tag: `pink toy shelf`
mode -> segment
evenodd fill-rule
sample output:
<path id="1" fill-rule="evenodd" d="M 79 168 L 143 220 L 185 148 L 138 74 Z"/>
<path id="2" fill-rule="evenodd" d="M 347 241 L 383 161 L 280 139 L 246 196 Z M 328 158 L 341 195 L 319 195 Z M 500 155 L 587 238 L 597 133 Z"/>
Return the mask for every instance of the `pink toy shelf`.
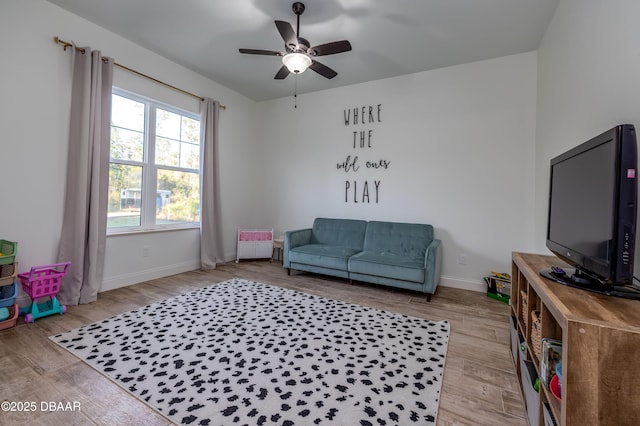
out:
<path id="1" fill-rule="evenodd" d="M 59 303 L 56 296 L 60 289 L 61 280 L 66 275 L 71 262 L 63 262 L 54 264 L 32 267 L 29 272 L 18 274 L 24 292 L 29 295 L 32 301 L 31 306 L 25 308 L 21 308 L 20 313 L 25 315 L 25 322 L 29 323 L 34 321 L 39 318 L 57 313 L 61 315 L 66 311 L 66 306 Z M 37 302 L 44 297 L 50 299 L 40 303 Z"/>
<path id="2" fill-rule="evenodd" d="M 273 253 L 273 229 L 244 229 L 238 228 L 237 249 L 237 253 L 236 264 L 242 259 L 271 258 Z"/>

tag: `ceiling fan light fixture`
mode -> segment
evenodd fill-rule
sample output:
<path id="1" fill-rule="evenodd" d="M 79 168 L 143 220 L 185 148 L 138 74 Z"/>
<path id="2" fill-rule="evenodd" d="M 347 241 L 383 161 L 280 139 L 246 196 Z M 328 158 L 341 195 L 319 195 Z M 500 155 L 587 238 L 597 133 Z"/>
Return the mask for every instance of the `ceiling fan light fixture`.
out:
<path id="1" fill-rule="evenodd" d="M 302 53 L 296 52 L 292 52 L 294 53 L 289 53 L 283 56 L 282 61 L 289 71 L 293 73 L 298 74 L 303 72 L 312 64 L 312 60 L 309 56 Z"/>
<path id="2" fill-rule="evenodd" d="M 304 72 L 308 68 L 326 78 L 331 79 L 337 76 L 337 72 L 325 65 L 315 59 L 316 57 L 336 54 L 351 51 L 352 47 L 348 40 L 342 40 L 313 46 L 308 40 L 300 36 L 300 15 L 304 12 L 305 8 L 304 4 L 300 2 L 295 2 L 291 7 L 297 18 L 297 29 L 295 30 L 289 22 L 276 20 L 274 22 L 279 33 L 285 43 L 285 52 L 280 51 L 253 49 L 239 49 L 240 53 L 246 54 L 276 56 L 281 57 L 283 64 L 273 78 L 280 81 L 292 73 L 296 75 Z"/>

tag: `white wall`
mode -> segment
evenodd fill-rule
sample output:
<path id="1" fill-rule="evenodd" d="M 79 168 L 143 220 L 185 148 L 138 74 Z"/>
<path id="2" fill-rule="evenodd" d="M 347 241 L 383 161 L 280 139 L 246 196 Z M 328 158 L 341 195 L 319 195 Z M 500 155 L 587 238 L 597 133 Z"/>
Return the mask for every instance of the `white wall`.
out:
<path id="1" fill-rule="evenodd" d="M 511 250 L 530 250 L 533 237 L 533 207 L 537 54 L 522 54 L 298 96 L 298 109 L 293 109 L 293 97 L 261 103 L 261 147 L 270 179 L 264 189 L 269 201 L 263 211 L 275 226 L 276 232 L 310 226 L 317 216 L 429 223 L 435 226 L 436 237 L 442 239 L 444 250 L 443 285 L 482 287 L 481 278 L 493 270 L 510 271 Z M 374 123 L 344 126 L 344 110 L 364 106 L 374 108 Z M 353 131 L 373 132 L 371 147 L 353 149 Z M 358 158 L 359 170 L 347 172 L 336 167 L 349 156 Z M 377 162 L 382 159 L 390 162 L 388 169 L 366 170 L 366 160 Z M 363 202 L 361 193 L 365 180 L 369 183 L 369 203 Z M 374 199 L 373 181 L 380 181 L 378 204 Z M 358 186 L 358 203 L 353 202 L 354 179 Z M 308 71 L 298 79 L 321 78 Z M 377 104 L 381 104 L 381 122 L 377 121 Z M 345 194 L 346 180 L 351 181 L 349 192 Z"/>
<path id="2" fill-rule="evenodd" d="M 619 124 L 628 123 L 640 126 L 640 4 L 637 0 L 561 0 L 542 42 L 538 54 L 538 87 L 536 165 L 536 193 L 535 244 L 538 252 L 548 252 L 545 247 L 549 162 L 551 158 Z"/>
<path id="3" fill-rule="evenodd" d="M 0 74 L 0 151 L 2 184 L 0 188 L 1 209 L 0 218 L 0 238 L 18 241 L 18 258 L 21 272 L 32 266 L 49 263 L 56 260 L 62 221 L 62 208 L 66 170 L 71 68 L 71 55 L 53 42 L 54 36 L 98 49 L 118 62 L 198 95 L 212 97 L 227 105 L 227 110 L 221 112 L 220 145 L 224 237 L 226 257 L 232 257 L 235 250 L 235 227 L 237 222 L 250 223 L 255 220 L 255 211 L 247 206 L 257 195 L 255 183 L 258 176 L 252 167 L 238 174 L 238 165 L 244 164 L 252 155 L 258 127 L 246 124 L 255 121 L 256 103 L 218 84 L 161 57 L 43 0 L 3 0 L 0 5 L 0 55 L 3 59 Z M 199 267 L 199 232 L 193 230 L 108 237 L 103 290 Z M 116 68 L 113 84 L 198 113 L 197 99 L 166 88 Z M 148 247 L 150 256 L 144 258 L 143 251 Z"/>
<path id="4" fill-rule="evenodd" d="M 314 217 L 324 216 L 432 223 L 444 245 L 443 284 L 483 288 L 481 277 L 494 269 L 509 271 L 511 250 L 530 250 L 533 239 L 533 209 L 537 56 L 534 52 L 299 96 L 299 108 L 293 109 L 292 97 L 257 104 L 226 88 L 42 0 L 6 0 L 0 3 L 0 36 L 9 42 L 0 45 L 3 62 L 0 81 L 0 120 L 3 175 L 8 183 L 0 186 L 1 199 L 8 201 L 0 215 L 0 238 L 18 241 L 20 269 L 55 261 L 61 225 L 65 177 L 70 80 L 70 55 L 52 42 L 53 35 L 101 50 L 121 63 L 199 95 L 215 97 L 229 107 L 221 113 L 221 161 L 225 258 L 234 259 L 236 227 L 275 227 L 277 232 L 310 225 Z M 103 290 L 199 267 L 199 237 L 197 231 L 177 231 L 108 237 Z M 115 85 L 197 112 L 196 100 L 118 70 Z M 381 122 L 355 126 L 344 126 L 343 109 L 382 104 Z M 360 192 L 365 179 L 370 183 L 370 203 L 345 202 L 345 180 L 357 180 Z M 372 148 L 353 149 L 352 131 L 372 131 Z M 349 155 L 358 155 L 361 168 L 357 173 L 340 171 L 335 166 Z M 388 169 L 366 172 L 365 160 L 390 161 Z M 378 204 L 374 199 L 373 181 L 381 181 Z M 310 72 L 299 79 L 319 77 Z"/>

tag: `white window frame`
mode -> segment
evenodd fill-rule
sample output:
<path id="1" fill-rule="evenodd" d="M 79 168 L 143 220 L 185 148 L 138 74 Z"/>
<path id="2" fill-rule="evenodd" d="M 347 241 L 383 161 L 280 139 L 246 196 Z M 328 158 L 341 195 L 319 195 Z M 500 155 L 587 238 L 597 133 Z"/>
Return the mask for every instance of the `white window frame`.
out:
<path id="1" fill-rule="evenodd" d="M 200 174 L 202 165 L 202 140 L 200 140 L 200 160 L 198 169 L 160 165 L 155 164 L 156 109 L 160 109 L 193 119 L 200 122 L 199 114 L 187 111 L 117 87 L 112 87 L 112 94 L 146 104 L 144 122 L 145 120 L 143 143 L 143 158 L 142 162 L 109 158 L 109 164 L 119 164 L 142 167 L 141 209 L 140 226 L 107 227 L 107 235 L 168 230 L 191 229 L 196 229 L 200 227 L 200 222 L 181 222 L 169 224 L 156 224 L 156 209 L 157 173 L 159 169 Z M 200 187 L 199 196 L 201 202 L 202 191 Z"/>

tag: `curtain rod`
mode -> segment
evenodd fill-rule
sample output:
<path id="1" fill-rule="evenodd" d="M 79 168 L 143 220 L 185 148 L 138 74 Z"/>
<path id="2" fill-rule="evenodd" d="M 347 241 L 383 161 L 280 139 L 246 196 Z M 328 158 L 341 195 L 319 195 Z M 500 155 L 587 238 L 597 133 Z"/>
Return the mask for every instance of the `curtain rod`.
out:
<path id="1" fill-rule="evenodd" d="M 153 81 L 159 84 L 175 90 L 198 99 L 203 100 L 205 99 L 203 97 L 179 88 L 138 71 L 118 63 L 114 61 L 114 66 L 142 77 Z M 68 47 L 73 47 L 72 43 L 62 40 L 58 36 L 54 36 L 53 41 L 58 44 L 62 45 L 65 51 Z M 226 105 L 220 104 L 220 109 L 226 110 Z M 86 49 L 80 48 L 75 48 L 83 53 L 84 53 Z"/>

